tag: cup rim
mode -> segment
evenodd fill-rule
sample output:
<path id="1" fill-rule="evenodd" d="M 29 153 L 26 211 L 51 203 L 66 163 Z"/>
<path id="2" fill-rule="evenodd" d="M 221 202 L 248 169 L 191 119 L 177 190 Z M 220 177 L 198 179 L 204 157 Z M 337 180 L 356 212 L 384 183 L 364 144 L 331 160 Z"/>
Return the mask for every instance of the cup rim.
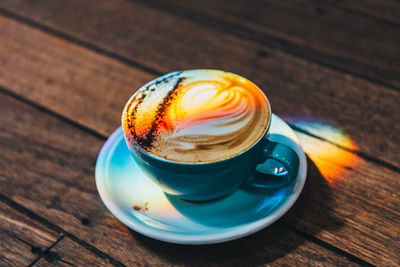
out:
<path id="1" fill-rule="evenodd" d="M 210 162 L 200 162 L 196 163 L 172 161 L 156 155 L 148 151 L 136 144 L 132 144 L 138 152 L 140 152 L 149 157 L 155 160 L 163 162 L 168 164 L 172 164 L 184 166 L 198 166 L 220 164 L 229 161 L 238 157 L 244 154 L 260 143 L 268 133 L 270 128 L 272 117 L 272 112 L 270 103 L 267 97 L 260 87 L 251 81 L 244 77 L 238 74 L 222 70 L 214 69 L 190 69 L 188 70 L 183 70 L 175 71 L 165 74 L 154 79 L 141 86 L 129 99 L 125 105 L 123 111 L 124 112 L 127 106 L 133 99 L 140 90 L 159 80 L 161 80 L 174 75 L 178 75 L 183 72 L 190 71 L 213 71 L 224 72 L 236 75 L 241 77 L 247 80 L 256 86 L 262 93 L 267 103 L 269 114 L 269 119 L 267 124 L 263 133 L 251 146 L 235 155 L 231 157 L 216 161 Z M 123 130 L 124 138 L 127 142 L 125 134 Z"/>

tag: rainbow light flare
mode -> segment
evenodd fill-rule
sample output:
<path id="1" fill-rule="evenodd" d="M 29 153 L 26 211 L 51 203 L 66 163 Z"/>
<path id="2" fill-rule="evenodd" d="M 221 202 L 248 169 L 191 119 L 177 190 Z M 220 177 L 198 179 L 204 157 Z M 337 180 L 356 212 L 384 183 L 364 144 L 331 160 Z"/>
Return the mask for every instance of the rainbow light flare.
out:
<path id="1" fill-rule="evenodd" d="M 123 129 L 129 145 L 133 146 L 138 145 L 154 154 L 174 161 L 201 162 L 211 162 L 232 156 L 246 149 L 260 138 L 266 128 L 270 115 L 268 102 L 261 90 L 254 84 L 248 80 L 236 74 L 214 70 L 195 70 L 172 73 L 152 81 L 141 88 L 128 102 L 124 110 L 122 120 Z M 224 149 L 224 156 L 220 151 Z M 185 154 L 183 160 L 181 154 Z"/>
<path id="2" fill-rule="evenodd" d="M 197 238 L 225 235 L 253 225 L 258 225 L 261 220 L 274 220 L 276 211 L 285 208 L 286 201 L 293 201 L 293 189 L 299 194 L 305 181 L 305 168 L 300 180 L 290 186 L 277 190 L 269 190 L 261 193 L 256 193 L 251 190 L 239 189 L 227 197 L 214 201 L 195 203 L 182 200 L 172 197 L 167 197 L 162 191 L 138 166 L 127 148 L 121 127 L 112 134 L 103 147 L 96 164 L 96 184 L 102 199 L 111 213 L 105 211 L 104 218 L 106 224 L 115 226 L 115 231 L 121 238 L 128 239 L 133 237 L 129 231 L 120 221 L 129 227 L 139 232 L 143 233 L 147 231 L 168 236 Z M 298 144 L 298 140 L 293 131 L 281 120 L 275 116 L 272 116 L 271 129 L 271 138 L 276 140 L 281 136 L 289 139 Z M 295 148 L 301 151 L 300 147 Z"/>
<path id="3" fill-rule="evenodd" d="M 323 141 L 300 132 L 296 132 L 302 144 L 304 150 L 319 170 L 322 175 L 331 187 L 335 187 L 356 168 L 359 163 L 360 159 L 356 154 L 350 151 L 358 151 L 358 147 L 348 134 L 347 134 L 341 129 L 320 119 L 308 118 L 282 117 L 290 124 L 324 139 L 329 142 Z"/>

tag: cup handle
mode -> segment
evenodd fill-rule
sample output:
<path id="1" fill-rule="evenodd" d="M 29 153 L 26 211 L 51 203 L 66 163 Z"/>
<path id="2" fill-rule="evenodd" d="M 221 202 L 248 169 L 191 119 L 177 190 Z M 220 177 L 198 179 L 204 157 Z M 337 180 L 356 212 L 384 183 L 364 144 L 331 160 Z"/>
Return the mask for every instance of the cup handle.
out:
<path id="1" fill-rule="evenodd" d="M 263 189 L 275 189 L 280 188 L 286 186 L 292 182 L 297 175 L 299 168 L 299 158 L 296 152 L 292 148 L 287 145 L 272 141 L 268 140 L 263 150 L 264 164 L 268 159 L 272 159 L 278 162 L 286 168 L 286 172 L 272 173 L 265 173 L 260 171 L 256 169 L 254 173 L 252 178 L 247 181 L 247 184 L 253 187 Z"/>

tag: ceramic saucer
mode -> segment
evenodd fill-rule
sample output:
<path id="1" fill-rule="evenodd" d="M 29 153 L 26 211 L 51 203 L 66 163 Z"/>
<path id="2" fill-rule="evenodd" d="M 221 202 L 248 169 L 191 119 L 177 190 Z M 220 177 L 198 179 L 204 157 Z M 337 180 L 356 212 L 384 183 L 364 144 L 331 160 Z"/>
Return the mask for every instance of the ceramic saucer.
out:
<path id="1" fill-rule="evenodd" d="M 102 200 L 109 210 L 123 223 L 130 228 L 144 235 L 167 242 L 183 244 L 207 244 L 224 242 L 246 236 L 270 225 L 287 212 L 294 203 L 302 190 L 306 179 L 306 158 L 297 137 L 293 131 L 285 122 L 273 114 L 269 139 L 290 145 L 298 154 L 300 161 L 300 167 L 297 177 L 289 186 L 275 190 L 263 190 L 259 192 L 242 188 L 227 197 L 214 201 L 197 203 L 189 202 L 166 196 L 159 187 L 148 178 L 136 164 L 128 149 L 124 139 L 122 129 L 118 128 L 105 143 L 99 154 L 96 165 L 96 182 L 98 191 Z M 268 161 L 258 167 L 260 169 L 273 169 L 279 171 L 279 167 L 276 162 Z"/>

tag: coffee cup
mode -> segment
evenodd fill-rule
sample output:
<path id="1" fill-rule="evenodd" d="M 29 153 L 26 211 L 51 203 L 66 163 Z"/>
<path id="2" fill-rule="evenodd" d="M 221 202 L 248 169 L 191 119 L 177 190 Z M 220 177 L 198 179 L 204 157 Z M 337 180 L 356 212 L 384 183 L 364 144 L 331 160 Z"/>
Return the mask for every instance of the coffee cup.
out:
<path id="1" fill-rule="evenodd" d="M 159 186 L 168 195 L 191 201 L 207 201 L 223 197 L 235 191 L 242 185 L 250 186 L 255 185 L 270 189 L 281 188 L 291 183 L 297 175 L 299 164 L 299 159 L 296 153 L 287 145 L 268 140 L 272 114 L 268 99 L 256 85 L 245 78 L 235 74 L 218 70 L 200 69 L 173 72 L 160 77 L 142 86 L 128 101 L 123 111 L 122 122 L 125 139 L 132 156 L 143 172 Z M 255 167 L 270 159 L 277 161 L 285 167 L 286 171 L 275 175 L 270 173 L 260 173 Z"/>

